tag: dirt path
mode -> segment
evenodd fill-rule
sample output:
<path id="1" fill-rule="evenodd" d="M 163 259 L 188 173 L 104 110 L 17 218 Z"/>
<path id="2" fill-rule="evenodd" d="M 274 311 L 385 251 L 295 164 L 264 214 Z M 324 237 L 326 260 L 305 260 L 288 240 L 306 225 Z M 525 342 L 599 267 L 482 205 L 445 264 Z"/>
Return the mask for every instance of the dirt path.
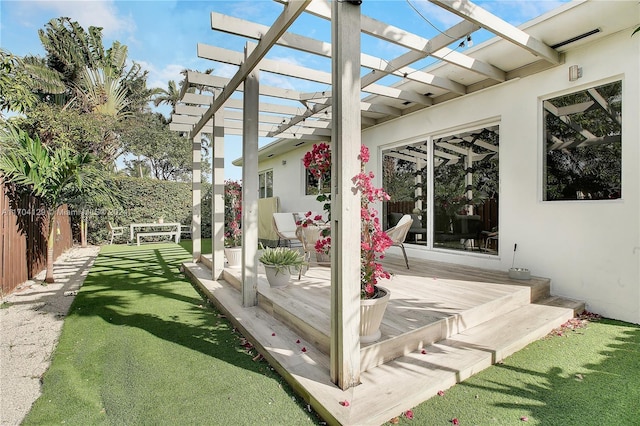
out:
<path id="1" fill-rule="evenodd" d="M 55 284 L 43 285 L 44 271 L 34 279 L 22 285 L 17 291 L 3 299 L 0 311 L 0 425 L 19 425 L 30 409 L 33 403 L 40 395 L 40 378 L 49 366 L 51 358 L 59 337 L 64 319 L 74 298 L 75 293 L 81 286 L 100 249 L 93 246 L 87 248 L 73 247 L 59 257 L 54 266 Z"/>

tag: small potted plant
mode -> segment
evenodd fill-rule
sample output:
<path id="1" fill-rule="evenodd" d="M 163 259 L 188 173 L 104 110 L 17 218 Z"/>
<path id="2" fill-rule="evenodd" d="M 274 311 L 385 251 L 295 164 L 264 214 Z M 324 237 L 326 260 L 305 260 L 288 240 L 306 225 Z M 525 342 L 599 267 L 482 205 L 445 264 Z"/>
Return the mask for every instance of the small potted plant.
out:
<path id="1" fill-rule="evenodd" d="M 291 277 L 291 269 L 293 268 L 297 270 L 301 268 L 305 265 L 304 257 L 299 251 L 286 247 L 278 247 L 274 248 L 268 247 L 263 250 L 259 260 L 264 266 L 267 279 L 271 287 L 282 287 L 289 284 Z"/>

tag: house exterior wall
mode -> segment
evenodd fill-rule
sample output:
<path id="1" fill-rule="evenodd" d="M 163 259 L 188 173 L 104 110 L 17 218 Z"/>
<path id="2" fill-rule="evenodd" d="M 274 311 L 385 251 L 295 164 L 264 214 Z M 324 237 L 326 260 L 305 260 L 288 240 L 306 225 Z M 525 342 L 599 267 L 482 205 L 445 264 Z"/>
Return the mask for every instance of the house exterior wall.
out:
<path id="1" fill-rule="evenodd" d="M 278 196 L 280 200 L 280 211 L 285 212 L 300 212 L 311 211 L 322 212 L 322 207 L 315 197 L 315 195 L 305 195 L 305 190 L 304 186 L 305 178 L 305 173 L 302 161 L 304 154 L 308 151 L 312 149 L 313 143 L 309 141 L 297 149 L 265 161 L 260 162 L 259 167 L 260 172 L 271 169 L 274 171 L 273 181 L 274 191 L 274 196 Z M 284 160 L 287 164 L 282 164 Z"/>
<path id="2" fill-rule="evenodd" d="M 376 173 L 377 185 L 381 185 L 380 155 L 383 149 L 476 128 L 482 125 L 500 124 L 500 200 L 499 213 L 500 217 L 499 256 L 491 256 L 470 252 L 436 250 L 408 245 L 407 250 L 411 257 L 503 270 L 510 268 L 514 259 L 513 246 L 517 244 L 514 266 L 529 268 L 534 275 L 552 279 L 552 294 L 586 301 L 587 309 L 607 317 L 640 324 L 640 131 L 639 73 L 640 36 L 631 37 L 630 29 L 566 52 L 564 64 L 531 76 L 514 80 L 366 129 L 361 138 L 371 151 L 370 167 Z M 621 199 L 601 201 L 543 201 L 543 175 L 542 100 L 618 80 L 623 82 L 622 172 L 623 192 Z M 312 143 L 307 143 L 298 149 L 260 163 L 259 171 L 274 169 L 274 194 L 280 198 L 282 211 L 318 211 L 322 208 L 313 196 L 304 196 L 304 171 L 301 160 L 305 152 L 311 149 Z M 568 82 L 568 67 L 575 64 L 583 68 L 583 77 L 573 82 Z"/>
<path id="3" fill-rule="evenodd" d="M 629 30 L 567 52 L 564 64 L 543 72 L 465 96 L 365 130 L 363 140 L 372 150 L 371 164 L 377 164 L 376 176 L 380 176 L 380 155 L 383 148 L 478 127 L 474 124 L 500 124 L 500 256 L 488 256 L 470 252 L 448 252 L 416 248 L 408 250 L 410 255 L 419 258 L 461 263 L 494 269 L 508 270 L 513 262 L 513 246 L 517 244 L 515 266 L 529 268 L 534 275 L 551 278 L 553 294 L 586 301 L 588 310 L 613 318 L 640 323 L 640 232 L 639 119 L 639 37 L 632 37 Z M 621 79 L 623 83 L 622 174 L 623 196 L 618 200 L 594 201 L 542 201 L 543 181 L 542 100 Z M 583 67 L 583 77 L 573 82 L 568 82 L 568 67 L 575 64 Z"/>

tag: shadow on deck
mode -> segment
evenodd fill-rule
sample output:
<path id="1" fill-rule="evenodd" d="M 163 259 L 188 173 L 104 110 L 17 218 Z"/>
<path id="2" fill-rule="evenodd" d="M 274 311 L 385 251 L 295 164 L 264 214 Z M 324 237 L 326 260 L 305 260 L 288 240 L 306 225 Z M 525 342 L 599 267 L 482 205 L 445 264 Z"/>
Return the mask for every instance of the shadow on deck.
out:
<path id="1" fill-rule="evenodd" d="M 260 270 L 258 286 L 258 307 L 242 308 L 241 270 L 228 268 L 219 281 L 211 280 L 210 255 L 197 264 L 185 264 L 185 271 L 210 299 L 255 346 L 266 359 L 321 416 L 331 424 L 355 425 L 383 423 L 522 348 L 531 342 L 542 337 L 584 309 L 584 304 L 551 296 L 549 279 L 533 277 L 530 281 L 510 280 L 507 273 L 438 262 L 413 260 L 411 270 L 406 270 L 402 258 L 387 255 L 385 266 L 393 275 L 393 279 L 383 285 L 391 290 L 391 298 L 381 327 L 382 337 L 377 342 L 361 347 L 361 384 L 344 392 L 332 383 L 329 376 L 330 290 L 330 269 L 321 267 L 311 268 L 301 280 L 294 279 L 287 288 L 270 288 Z M 349 407 L 342 406 L 339 402 L 349 400 Z"/>

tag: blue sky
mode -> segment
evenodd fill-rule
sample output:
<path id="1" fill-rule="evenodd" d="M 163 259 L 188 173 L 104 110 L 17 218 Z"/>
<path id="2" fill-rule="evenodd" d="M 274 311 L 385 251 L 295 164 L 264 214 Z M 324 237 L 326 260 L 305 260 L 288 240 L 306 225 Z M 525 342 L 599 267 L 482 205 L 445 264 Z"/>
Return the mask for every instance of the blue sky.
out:
<path id="1" fill-rule="evenodd" d="M 196 44 L 200 42 L 230 49 L 242 51 L 244 39 L 212 31 L 210 27 L 210 12 L 214 11 L 270 26 L 282 9 L 282 5 L 270 0 L 233 1 L 219 0 L 208 1 L 190 0 L 159 1 L 155 0 L 120 1 L 108 0 L 62 1 L 0 0 L 0 47 L 20 56 L 28 54 L 45 55 L 37 34 L 51 18 L 66 16 L 77 21 L 85 28 L 92 26 L 102 27 L 105 47 L 117 40 L 128 46 L 128 57 L 149 72 L 148 86 L 166 88 L 169 80 L 181 81 L 180 71 L 186 68 L 200 70 L 214 68 L 213 74 L 229 77 L 236 71 L 233 67 L 200 59 L 196 57 Z M 428 38 L 458 22 L 459 18 L 423 0 L 364 0 L 361 7 L 363 14 Z M 474 2 L 512 24 L 519 25 L 557 7 L 567 0 L 481 0 Z M 289 31 L 330 42 L 330 23 L 304 14 Z M 330 66 L 327 61 L 281 49 L 274 49 L 269 57 L 320 69 Z M 227 178 L 239 179 L 242 171 L 229 163 L 241 155 L 240 138 L 230 137 L 225 144 L 225 172 Z M 362 43 L 364 53 L 390 59 L 403 53 L 401 48 L 396 51 L 372 38 L 364 37 Z M 282 77 L 264 74 L 261 80 L 268 85 L 287 87 L 290 83 Z M 480 43 L 491 35 L 482 31 L 473 34 L 474 43 Z"/>

